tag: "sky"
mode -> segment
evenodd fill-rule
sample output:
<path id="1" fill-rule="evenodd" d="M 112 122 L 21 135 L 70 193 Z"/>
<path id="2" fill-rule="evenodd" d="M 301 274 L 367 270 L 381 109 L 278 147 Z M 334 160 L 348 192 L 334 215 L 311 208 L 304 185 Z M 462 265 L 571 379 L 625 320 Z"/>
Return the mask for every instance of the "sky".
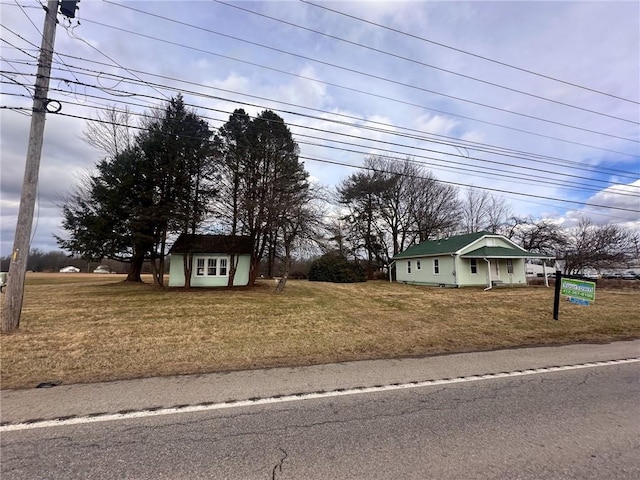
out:
<path id="1" fill-rule="evenodd" d="M 179 93 L 216 130 L 237 107 L 253 115 L 269 108 L 281 116 L 290 127 L 311 180 L 331 189 L 361 166 L 367 154 L 411 158 L 441 181 L 460 187 L 462 194 L 468 189 L 482 189 L 508 201 L 515 215 L 551 219 L 569 227 L 584 216 L 599 224 L 615 223 L 640 231 L 640 1 L 405 2 L 252 1 L 115 1 L 81 0 L 75 20 L 58 15 L 54 60 L 48 97 L 61 111 L 47 114 L 31 247 L 47 251 L 58 249 L 54 235 L 63 235 L 59 205 L 105 154 L 82 141 L 87 119 L 94 118 L 107 107 L 128 108 L 135 114 L 144 114 Z M 0 100 L 0 256 L 11 254 L 24 172 L 38 52 L 44 19 L 43 0 L 0 0 Z"/>

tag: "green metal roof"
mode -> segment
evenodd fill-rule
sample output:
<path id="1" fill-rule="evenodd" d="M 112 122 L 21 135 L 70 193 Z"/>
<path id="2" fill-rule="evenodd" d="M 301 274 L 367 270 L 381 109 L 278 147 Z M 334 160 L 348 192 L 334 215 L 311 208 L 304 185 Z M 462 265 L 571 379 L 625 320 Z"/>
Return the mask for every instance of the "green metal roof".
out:
<path id="1" fill-rule="evenodd" d="M 394 259 L 422 257 L 427 256 L 450 255 L 455 253 L 477 240 L 487 235 L 494 236 L 497 235 L 487 231 L 473 233 L 455 236 L 444 239 L 423 242 L 417 245 L 413 245 L 395 256 Z M 485 246 L 460 256 L 464 258 L 512 258 L 516 257 L 533 258 L 555 258 L 544 255 L 541 255 L 526 251 L 520 248 L 498 247 L 491 247 Z"/>
<path id="2" fill-rule="evenodd" d="M 444 239 L 423 242 L 417 245 L 413 245 L 393 258 L 405 258 L 425 256 L 431 256 L 455 253 L 462 248 L 479 239 L 486 235 L 493 235 L 489 232 L 484 231 L 468 234 L 455 236 Z"/>

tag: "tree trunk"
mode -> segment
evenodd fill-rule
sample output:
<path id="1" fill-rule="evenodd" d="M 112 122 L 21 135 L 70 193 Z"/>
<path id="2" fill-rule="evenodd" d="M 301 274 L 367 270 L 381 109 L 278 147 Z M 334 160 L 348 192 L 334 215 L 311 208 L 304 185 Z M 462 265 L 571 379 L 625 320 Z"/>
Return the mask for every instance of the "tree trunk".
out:
<path id="1" fill-rule="evenodd" d="M 157 269 L 156 266 L 155 258 L 153 262 L 154 272 L 154 283 L 158 286 L 164 288 L 165 257 L 166 241 L 166 230 L 163 230 L 161 240 Z"/>
<path id="2" fill-rule="evenodd" d="M 128 282 L 142 283 L 141 274 L 142 268 L 144 261 L 144 255 L 135 255 L 132 259 L 129 272 L 127 277 L 125 281 Z"/>
<path id="3" fill-rule="evenodd" d="M 230 288 L 234 286 L 234 282 L 236 270 L 237 268 L 237 264 L 239 260 L 239 257 L 232 253 L 230 256 L 229 265 L 228 282 L 227 286 Z"/>
<path id="4" fill-rule="evenodd" d="M 152 261 L 152 267 L 153 271 L 154 285 L 159 287 L 164 288 L 164 256 L 161 256 L 158 260 L 157 264 L 155 257 Z"/>
<path id="5" fill-rule="evenodd" d="M 276 289 L 276 293 L 280 293 L 284 290 L 288 277 L 290 270 L 291 263 L 290 246 L 287 244 L 285 248 L 284 271 L 282 276 L 277 285 Z"/>
<path id="6" fill-rule="evenodd" d="M 191 288 L 191 283 L 193 267 L 193 253 L 186 253 L 183 258 L 184 272 L 185 282 L 184 286 L 187 290 Z"/>
<path id="7" fill-rule="evenodd" d="M 251 257 L 249 276 L 249 281 L 248 285 L 250 286 L 254 286 L 259 270 L 260 261 L 258 257 Z"/>

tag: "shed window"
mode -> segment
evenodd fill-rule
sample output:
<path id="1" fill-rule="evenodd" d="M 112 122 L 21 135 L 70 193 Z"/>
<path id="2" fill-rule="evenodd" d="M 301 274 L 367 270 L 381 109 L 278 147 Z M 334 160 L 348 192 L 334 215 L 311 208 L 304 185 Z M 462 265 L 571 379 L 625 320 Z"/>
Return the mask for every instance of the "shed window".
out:
<path id="1" fill-rule="evenodd" d="M 470 268 L 471 274 L 477 274 L 477 259 L 473 258 L 471 258 L 470 261 Z"/>
<path id="2" fill-rule="evenodd" d="M 407 273 L 410 274 L 411 274 L 411 262 L 409 259 L 407 262 Z"/>
<path id="3" fill-rule="evenodd" d="M 421 262 L 422 261 L 418 260 L 416 262 L 416 268 L 417 270 L 421 270 Z"/>
<path id="4" fill-rule="evenodd" d="M 205 259 L 203 258 L 198 258 L 196 261 L 196 266 L 197 264 L 196 271 L 196 275 L 198 276 L 202 276 L 205 274 L 204 269 L 205 263 Z"/>
<path id="5" fill-rule="evenodd" d="M 226 276 L 227 274 L 227 258 L 220 258 L 219 261 L 219 275 L 222 276 Z"/>
<path id="6" fill-rule="evenodd" d="M 514 259 L 507 259 L 507 272 L 508 274 L 512 274 L 514 273 L 513 260 Z"/>
<path id="7" fill-rule="evenodd" d="M 216 256 L 211 256 L 209 257 L 200 257 L 196 258 L 196 276 L 201 277 L 223 277 L 227 276 L 228 257 Z"/>
<path id="8" fill-rule="evenodd" d="M 207 260 L 208 264 L 207 269 L 207 275 L 210 276 L 215 276 L 216 274 L 217 268 L 217 258 L 208 258 Z"/>
<path id="9" fill-rule="evenodd" d="M 435 259 L 434 258 L 433 263 L 434 274 L 438 275 L 439 273 L 439 259 Z"/>

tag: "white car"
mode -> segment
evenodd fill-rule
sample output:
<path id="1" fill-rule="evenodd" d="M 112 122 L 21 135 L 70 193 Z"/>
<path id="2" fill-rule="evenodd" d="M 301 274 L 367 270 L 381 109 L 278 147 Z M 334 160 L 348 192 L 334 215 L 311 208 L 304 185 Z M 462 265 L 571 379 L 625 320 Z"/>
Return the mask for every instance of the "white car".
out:
<path id="1" fill-rule="evenodd" d="M 80 271 L 80 269 L 76 267 L 72 266 L 68 266 L 59 270 L 61 274 L 62 273 L 79 273 Z"/>
<path id="2" fill-rule="evenodd" d="M 109 274 L 110 272 L 110 271 L 109 267 L 105 266 L 98 266 L 93 272 L 93 273 L 104 274 Z"/>

